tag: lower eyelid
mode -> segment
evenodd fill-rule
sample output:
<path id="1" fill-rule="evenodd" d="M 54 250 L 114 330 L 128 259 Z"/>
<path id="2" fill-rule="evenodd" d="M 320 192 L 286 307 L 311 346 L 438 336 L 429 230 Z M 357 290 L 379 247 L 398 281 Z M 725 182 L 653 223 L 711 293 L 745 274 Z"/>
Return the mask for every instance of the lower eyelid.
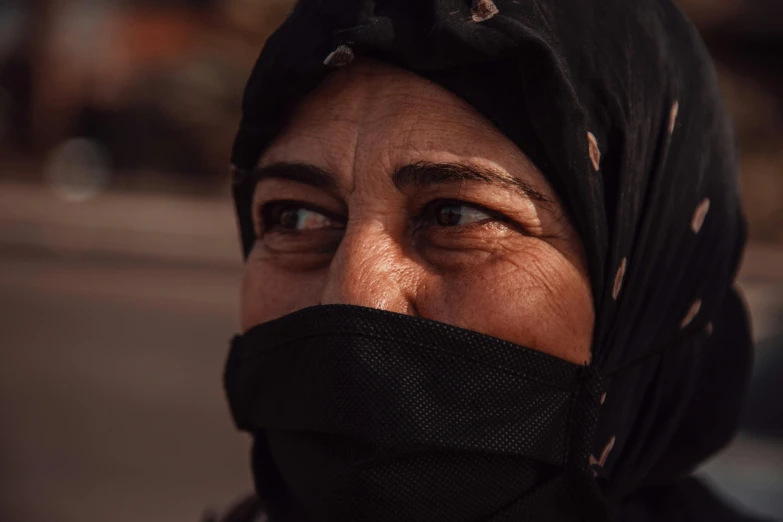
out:
<path id="1" fill-rule="evenodd" d="M 343 235 L 342 231 L 331 229 L 324 229 L 321 231 L 272 230 L 265 233 L 261 240 L 272 253 L 279 254 L 292 254 L 299 255 L 306 254 L 310 255 L 315 254 L 323 254 L 333 252 L 341 242 Z"/>

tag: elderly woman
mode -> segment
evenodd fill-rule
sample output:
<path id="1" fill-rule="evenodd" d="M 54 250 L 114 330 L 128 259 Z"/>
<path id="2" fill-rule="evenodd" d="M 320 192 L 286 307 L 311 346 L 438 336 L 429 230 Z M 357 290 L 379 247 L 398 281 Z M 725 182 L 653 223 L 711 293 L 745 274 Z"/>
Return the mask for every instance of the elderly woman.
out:
<path id="1" fill-rule="evenodd" d="M 254 435 L 252 465 L 258 500 L 243 507 L 246 521 L 260 511 L 273 522 L 363 521 L 746 521 L 689 474 L 733 437 L 750 367 L 748 317 L 732 285 L 746 235 L 739 203 L 733 136 L 708 55 L 692 26 L 669 0 L 578 2 L 558 0 L 302 0 L 264 49 L 247 87 L 243 118 L 233 153 L 236 203 L 246 259 L 241 334 L 233 342 L 224 381 L 237 427 Z"/>

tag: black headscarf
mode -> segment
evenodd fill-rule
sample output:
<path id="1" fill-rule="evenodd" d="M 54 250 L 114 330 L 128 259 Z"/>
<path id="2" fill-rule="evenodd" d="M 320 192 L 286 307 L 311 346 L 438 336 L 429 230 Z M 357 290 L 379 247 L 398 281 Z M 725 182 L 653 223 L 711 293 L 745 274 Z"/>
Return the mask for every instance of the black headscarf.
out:
<path id="1" fill-rule="evenodd" d="M 363 56 L 384 60 L 434 81 L 469 102 L 530 156 L 565 202 L 587 252 L 596 316 L 591 365 L 602 375 L 606 393 L 593 443 L 598 484 L 616 520 L 743 520 L 690 475 L 698 465 L 728 443 L 735 432 L 751 364 L 751 345 L 746 310 L 732 286 L 745 240 L 745 224 L 739 204 L 736 154 L 730 122 L 722 103 L 712 63 L 695 29 L 669 0 L 605 0 L 596 3 L 565 0 L 300 0 L 290 17 L 268 41 L 247 86 L 242 121 L 232 157 L 238 185 L 285 123 L 291 109 L 333 70 Z M 253 246 L 249 193 L 235 190 L 245 252 Z"/>

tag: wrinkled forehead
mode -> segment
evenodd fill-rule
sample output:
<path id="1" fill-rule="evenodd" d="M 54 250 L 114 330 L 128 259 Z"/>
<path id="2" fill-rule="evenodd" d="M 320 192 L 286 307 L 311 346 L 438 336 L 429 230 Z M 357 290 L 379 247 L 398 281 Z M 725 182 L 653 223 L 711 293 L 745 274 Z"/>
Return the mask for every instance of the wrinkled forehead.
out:
<path id="1" fill-rule="evenodd" d="M 374 164 L 381 160 L 390 172 L 421 161 L 479 164 L 506 172 L 533 186 L 550 200 L 557 201 L 556 195 L 541 173 L 524 152 L 488 119 L 460 97 L 437 84 L 413 72 L 371 59 L 359 59 L 330 75 L 317 87 L 295 106 L 282 129 L 264 152 L 259 162 L 260 167 L 282 162 L 307 162 L 338 174 L 359 159 L 364 159 Z"/>
<path id="2" fill-rule="evenodd" d="M 304 140 L 348 141 L 347 146 L 367 135 L 382 134 L 395 137 L 396 141 L 388 144 L 390 148 L 399 147 L 407 148 L 424 146 L 428 137 L 441 134 L 457 139 L 465 139 L 471 135 L 476 142 L 490 130 L 487 141 L 496 142 L 504 136 L 493 128 L 491 122 L 455 94 L 411 71 L 372 59 L 359 59 L 331 73 L 311 92 L 296 103 L 284 121 L 284 125 L 268 148 L 273 149 L 292 139 Z M 269 161 L 263 157 L 261 163 Z"/>
<path id="3" fill-rule="evenodd" d="M 357 125 L 382 125 L 393 117 L 414 118 L 424 115 L 435 114 L 451 127 L 460 125 L 477 127 L 486 126 L 489 120 L 458 95 L 414 72 L 376 59 L 361 57 L 340 68 L 332 71 L 310 92 L 295 103 L 286 120 L 284 131 L 294 123 L 307 119 L 308 125 L 319 125 L 345 122 Z M 409 124 L 410 132 L 417 131 L 416 125 Z"/>

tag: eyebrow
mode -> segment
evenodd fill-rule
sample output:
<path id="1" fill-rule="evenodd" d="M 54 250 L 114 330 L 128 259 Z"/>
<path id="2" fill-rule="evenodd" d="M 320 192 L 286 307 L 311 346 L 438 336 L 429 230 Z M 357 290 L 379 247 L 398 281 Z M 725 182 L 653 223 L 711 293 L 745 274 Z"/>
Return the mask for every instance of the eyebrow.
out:
<path id="1" fill-rule="evenodd" d="M 491 184 L 501 185 L 516 191 L 524 196 L 534 200 L 546 203 L 553 203 L 552 199 L 537 190 L 531 185 L 510 175 L 486 168 L 472 165 L 453 163 L 439 163 L 419 162 L 401 168 L 393 175 L 393 182 L 400 191 L 413 187 L 419 188 L 431 185 L 469 181 Z"/>
<path id="2" fill-rule="evenodd" d="M 510 175 L 498 172 L 494 170 L 473 165 L 450 163 L 417 162 L 403 167 L 396 171 L 392 178 L 395 187 L 401 191 L 412 188 L 421 188 L 433 185 L 470 181 L 504 186 L 517 192 L 530 199 L 545 203 L 553 203 L 552 199 L 529 184 Z M 250 173 L 255 183 L 265 179 L 283 179 L 316 187 L 335 191 L 340 187 L 334 175 L 328 171 L 310 164 L 283 162 L 253 169 Z"/>
<path id="3" fill-rule="evenodd" d="M 282 179 L 312 186 L 318 188 L 335 190 L 339 187 L 334 176 L 329 172 L 313 165 L 301 163 L 292 163 L 285 162 L 281 163 L 276 163 L 262 167 L 258 167 L 250 171 L 250 175 L 254 184 L 266 179 Z"/>

